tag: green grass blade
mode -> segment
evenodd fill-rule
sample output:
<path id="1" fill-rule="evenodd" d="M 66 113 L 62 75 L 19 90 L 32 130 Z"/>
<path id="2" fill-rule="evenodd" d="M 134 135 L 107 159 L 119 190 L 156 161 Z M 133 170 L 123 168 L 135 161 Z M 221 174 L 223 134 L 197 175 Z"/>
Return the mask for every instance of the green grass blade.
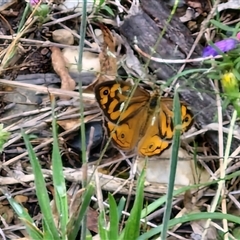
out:
<path id="1" fill-rule="evenodd" d="M 23 222 L 26 227 L 26 230 L 29 235 L 31 238 L 32 239 L 43 239 L 43 234 L 35 225 L 31 217 L 25 209 L 18 203 L 8 194 L 5 194 L 10 204 L 19 217 L 19 219 Z"/>
<path id="2" fill-rule="evenodd" d="M 20 217 L 20 220 L 22 220 L 24 224 L 26 227 L 27 232 L 28 232 L 30 237 L 32 238 L 30 239 L 40 239 L 38 240 L 42 239 L 44 240 L 44 236 L 42 232 L 34 225 L 31 222 L 27 221 L 25 220 L 27 219 L 22 219 Z M 54 240 L 51 235 L 49 239 L 50 240 Z"/>
<path id="3" fill-rule="evenodd" d="M 76 239 L 81 223 L 85 215 L 90 203 L 92 195 L 94 194 L 94 186 L 91 184 L 89 184 L 86 189 L 84 195 L 82 199 L 83 199 L 82 203 L 80 207 L 79 212 L 76 218 L 76 219 L 73 230 L 68 227 L 67 227 L 69 232 L 69 230 L 71 231 L 68 234 L 68 239 Z M 68 226 L 72 226 L 72 220 L 69 221 Z"/>
<path id="4" fill-rule="evenodd" d="M 61 233 L 62 233 L 62 238 L 65 239 L 67 230 L 66 229 L 68 221 L 68 201 L 66 188 L 64 174 L 63 175 L 63 170 L 62 161 L 59 149 L 57 127 L 56 118 L 54 114 L 54 108 L 55 102 L 53 99 L 52 104 L 52 116 L 53 122 L 52 120 L 53 144 L 52 161 L 53 175 L 53 179 L 55 196 L 54 198 L 59 216 Z"/>
<path id="5" fill-rule="evenodd" d="M 137 190 L 135 199 L 132 210 L 131 209 L 130 215 L 126 223 L 126 226 L 120 237 L 120 239 L 124 239 L 122 240 L 129 239 L 137 239 L 137 238 L 140 234 L 140 227 L 141 211 L 143 207 L 144 192 L 145 174 L 146 174 L 145 169 L 144 169 L 139 177 L 137 186 Z"/>
<path id="6" fill-rule="evenodd" d="M 53 236 L 51 235 L 51 231 L 48 230 L 49 228 L 44 219 L 43 219 L 42 223 L 43 229 L 43 239 L 46 240 L 44 239 L 49 239 L 50 240 L 50 239 L 54 240 Z"/>
<path id="7" fill-rule="evenodd" d="M 118 217 L 119 217 L 118 221 L 119 223 L 122 213 L 122 212 L 124 209 L 126 202 L 126 198 L 122 197 L 121 198 L 118 204 Z"/>
<path id="8" fill-rule="evenodd" d="M 172 148 L 170 162 L 171 169 L 169 178 L 167 194 L 166 206 L 163 218 L 163 229 L 161 237 L 161 239 L 167 239 L 168 221 L 169 221 L 172 209 L 172 204 L 173 194 L 175 182 L 175 178 L 177 166 L 178 158 L 178 152 L 180 145 L 181 128 L 179 127 L 181 124 L 181 110 L 180 104 L 179 97 L 176 91 L 175 92 L 173 104 L 174 118 L 173 117 L 174 125 L 174 129 L 175 127 L 174 134 Z"/>
<path id="9" fill-rule="evenodd" d="M 118 239 L 118 235 L 119 221 L 119 217 L 117 205 L 115 200 L 111 194 L 108 194 L 109 206 L 110 204 L 109 210 L 110 222 L 109 235 L 109 239 Z"/>
<path id="10" fill-rule="evenodd" d="M 168 81 L 163 85 L 168 86 L 172 85 L 170 84 L 175 80 L 173 79 L 184 77 L 184 76 L 186 77 L 190 76 L 192 77 L 194 73 L 205 73 L 210 70 L 207 68 L 200 68 L 202 69 L 198 68 L 200 69 L 191 69 L 185 70 L 179 73 L 168 79 Z"/>
<path id="11" fill-rule="evenodd" d="M 81 73 L 82 72 L 82 68 L 83 52 L 85 42 L 87 23 L 87 0 L 83 0 L 82 2 L 83 4 L 81 20 L 80 29 L 80 33 L 81 37 L 79 43 L 78 62 L 77 66 L 78 68 L 78 72 Z M 79 78 L 78 84 L 79 88 L 80 104 L 80 115 L 81 127 L 80 125 L 81 131 L 81 139 L 82 143 L 81 145 L 82 155 L 82 159 L 83 169 L 85 169 L 84 166 L 86 166 L 88 159 L 86 148 L 86 139 L 85 135 L 86 131 L 85 132 L 84 114 L 83 93 L 82 86 L 82 82 Z M 81 216 L 82 222 L 81 240 L 85 240 L 86 236 L 87 224 L 87 216 L 85 215 L 86 216 Z M 87 177 L 82 177 L 82 188 L 86 188 L 88 180 Z M 83 176 L 87 175 L 83 174 Z"/>
<path id="12" fill-rule="evenodd" d="M 17 32 L 18 34 L 24 25 L 27 18 L 27 16 L 29 13 L 31 9 L 30 6 L 31 5 L 27 2 L 23 13 L 21 19 L 20 23 L 19 23 Z"/>
<path id="13" fill-rule="evenodd" d="M 207 219 L 215 219 L 220 220 L 225 219 L 231 222 L 239 224 L 240 220 L 240 217 L 229 214 L 218 213 L 202 212 L 200 213 L 188 214 L 178 218 L 175 218 L 170 220 L 168 226 L 170 228 L 176 226 L 176 225 L 186 223 L 186 222 L 195 221 Z M 149 239 L 151 238 L 157 234 L 161 233 L 163 230 L 163 225 L 161 225 L 157 227 L 152 229 L 138 237 L 137 240 L 144 240 Z"/>
<path id="14" fill-rule="evenodd" d="M 173 191 L 173 195 L 174 197 L 176 196 L 184 193 L 191 190 L 201 188 L 199 187 L 204 187 L 216 184 L 220 181 L 222 180 L 220 179 L 216 180 L 214 180 L 209 182 L 203 183 L 187 186 L 185 186 L 179 189 Z M 146 216 L 154 211 L 159 207 L 163 205 L 166 202 L 167 196 L 165 195 L 156 200 L 152 203 L 147 206 L 148 207 L 143 209 L 141 214 L 141 218 L 145 218 Z M 240 176 L 240 171 L 236 171 L 236 172 L 226 175 L 224 179 L 227 181 Z"/>
<path id="15" fill-rule="evenodd" d="M 98 231 L 101 240 L 112 240 L 107 236 L 109 236 L 108 233 L 107 224 L 105 218 L 105 212 L 103 211 L 101 211 L 98 218 L 98 229 L 99 233 Z"/>
<path id="16" fill-rule="evenodd" d="M 228 25 L 224 24 L 219 21 L 212 19 L 211 18 L 210 23 L 214 25 L 219 29 L 221 29 L 225 31 L 232 32 L 236 32 L 236 27 L 232 28 L 234 27 L 229 27 Z M 239 29 L 238 30 L 239 32 Z"/>
<path id="17" fill-rule="evenodd" d="M 53 237 L 53 239 L 59 239 L 59 235 L 53 219 L 53 216 L 51 211 L 50 202 L 47 190 L 45 184 L 45 183 L 41 169 L 41 167 L 30 143 L 27 135 L 23 132 L 22 133 L 25 144 L 26 145 L 29 157 L 35 178 L 34 180 L 36 188 L 36 193 L 40 207 L 43 217 L 46 222 L 47 227 Z"/>

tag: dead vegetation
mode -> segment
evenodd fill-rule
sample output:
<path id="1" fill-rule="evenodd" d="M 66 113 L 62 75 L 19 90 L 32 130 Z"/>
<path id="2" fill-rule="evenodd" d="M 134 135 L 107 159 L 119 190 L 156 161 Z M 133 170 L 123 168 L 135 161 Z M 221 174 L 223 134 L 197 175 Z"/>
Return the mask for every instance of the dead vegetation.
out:
<path id="1" fill-rule="evenodd" d="M 229 155 L 225 153 L 232 115 L 233 107 L 224 108 L 222 95 L 217 94 L 222 91 L 219 81 L 207 78 L 207 71 L 191 72 L 196 69 L 210 69 L 211 65 L 203 65 L 202 50 L 209 40 L 217 41 L 231 34 L 226 30 L 221 30 L 214 24 L 208 24 L 214 18 L 224 25 L 239 28 L 236 24 L 239 20 L 239 6 L 233 1 L 218 1 L 212 6 L 209 1 L 181 1 L 173 17 L 170 12 L 174 4 L 165 6 L 161 1 L 154 0 L 146 1 L 107 1 L 99 8 L 93 8 L 93 2 L 89 1 L 85 45 L 83 51 L 82 73 L 78 72 L 77 64 L 79 53 L 79 26 L 81 22 L 81 8 L 66 10 L 66 4 L 62 5 L 54 1 L 49 2 L 49 13 L 41 21 L 34 15 L 35 9 L 24 16 L 25 2 L 15 0 L 0 6 L 0 57 L 1 61 L 0 72 L 1 76 L 0 83 L 0 124 L 4 124 L 4 130 L 9 132 L 10 136 L 0 156 L 1 165 L 0 184 L 3 192 L 7 191 L 35 217 L 36 223 L 40 222 L 39 209 L 33 184 L 34 179 L 25 145 L 22 139 L 21 129 L 30 135 L 32 144 L 40 162 L 51 196 L 53 187 L 51 180 L 51 155 L 53 138 L 51 128 L 52 117 L 51 96 L 55 96 L 57 100 L 54 109 L 59 127 L 59 140 L 64 167 L 64 175 L 70 189 L 82 180 L 83 172 L 81 168 L 80 104 L 84 105 L 84 121 L 86 125 L 86 140 L 88 160 L 88 177 L 97 168 L 97 189 L 106 192 L 128 196 L 129 204 L 125 210 L 129 212 L 136 189 L 136 179 L 131 171 L 137 167 L 138 172 L 143 168 L 143 159 L 134 152 L 124 153 L 110 144 L 100 163 L 99 158 L 108 139 L 105 135 L 101 120 L 102 115 L 95 99 L 94 87 L 98 84 L 115 79 L 122 79 L 136 83 L 138 78 L 143 88 L 149 89 L 162 85 L 163 96 L 173 97 L 173 89 L 177 86 L 181 89 L 180 96 L 191 108 L 194 115 L 194 128 L 184 136 L 179 153 L 179 165 L 176 177 L 176 189 L 190 185 L 214 181 L 220 178 L 226 180 L 222 183 L 216 182 L 186 191 L 175 198 L 172 213 L 175 218 L 188 213 L 214 211 L 238 215 L 239 211 L 239 129 L 238 120 L 232 134 Z M 189 222 L 188 224 L 176 226 L 169 231 L 169 239 L 196 239 L 199 235 L 203 239 L 217 239 L 219 228 L 228 233 L 226 239 L 233 239 L 235 225 L 222 219 L 208 224 L 206 220 Z M 146 202 L 152 202 L 166 192 L 170 168 L 169 161 L 171 151 L 170 147 L 160 156 L 156 156 L 147 169 L 147 180 L 145 190 Z M 10 239 L 26 238 L 26 231 L 8 203 L 6 197 L 2 194 L 0 201 L 1 228 L 5 236 Z M 88 214 L 88 228 L 97 234 L 97 209 L 94 205 Z M 163 206 L 155 212 L 149 215 L 146 220 L 155 226 L 162 220 Z M 214 197 L 220 189 L 220 204 L 213 208 Z M 83 97 L 81 102 L 78 88 L 80 81 L 83 88 Z M 21 20 L 25 17 L 24 24 L 19 28 Z M 190 71 L 185 75 L 180 75 L 184 71 Z M 55 32 L 62 30 L 60 35 Z"/>

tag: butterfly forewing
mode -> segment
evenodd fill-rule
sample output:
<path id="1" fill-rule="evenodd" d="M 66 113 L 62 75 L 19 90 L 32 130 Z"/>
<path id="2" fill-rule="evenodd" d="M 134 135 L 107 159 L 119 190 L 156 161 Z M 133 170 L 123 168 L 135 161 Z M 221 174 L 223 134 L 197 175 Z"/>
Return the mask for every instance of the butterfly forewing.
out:
<path id="1" fill-rule="evenodd" d="M 131 98 L 130 97 L 132 90 L 132 86 L 129 84 L 122 81 L 109 81 L 100 84 L 96 87 L 95 91 L 96 97 L 100 107 L 109 121 L 120 124 L 136 114 L 138 112 L 148 103 L 150 97 L 149 93 L 144 90 L 140 88 L 136 89 Z"/>

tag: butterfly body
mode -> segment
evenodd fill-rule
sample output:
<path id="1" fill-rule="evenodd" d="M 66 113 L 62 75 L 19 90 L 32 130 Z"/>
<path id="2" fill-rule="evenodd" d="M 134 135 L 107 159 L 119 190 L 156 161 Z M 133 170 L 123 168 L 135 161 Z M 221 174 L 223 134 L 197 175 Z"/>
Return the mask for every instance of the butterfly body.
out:
<path id="1" fill-rule="evenodd" d="M 139 87 L 134 90 L 132 84 L 122 81 L 107 81 L 96 86 L 95 91 L 97 101 L 104 114 L 105 120 L 105 126 L 109 135 L 112 139 L 113 143 L 119 148 L 125 151 L 129 151 L 137 148 L 138 155 L 143 156 L 151 156 L 161 154 L 166 148 L 170 147 L 174 132 L 172 99 L 161 97 L 158 92 L 154 92 L 151 94 L 147 91 Z M 183 132 L 189 129 L 192 124 L 193 120 L 192 114 L 186 105 L 181 102 L 182 124 L 182 130 Z"/>

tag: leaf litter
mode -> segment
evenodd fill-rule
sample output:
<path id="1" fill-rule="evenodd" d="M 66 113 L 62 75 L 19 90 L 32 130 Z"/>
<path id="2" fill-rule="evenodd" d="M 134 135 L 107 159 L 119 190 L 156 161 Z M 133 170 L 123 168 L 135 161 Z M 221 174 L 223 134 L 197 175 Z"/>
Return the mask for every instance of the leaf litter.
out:
<path id="1" fill-rule="evenodd" d="M 104 11 L 101 23 L 95 24 L 93 16 L 100 16 L 98 12 L 91 12 L 93 7 L 89 6 L 89 17 L 88 34 L 84 51 L 90 53 L 99 54 L 98 58 L 100 65 L 100 70 L 91 67 L 88 71 L 94 73 L 91 77 L 91 83 L 86 84 L 84 96 L 84 103 L 80 103 L 78 93 L 75 92 L 78 80 L 85 82 L 85 76 L 73 78 L 61 48 L 71 48 L 78 51 L 77 42 L 75 36 L 73 45 L 67 45 L 66 42 L 58 43 L 53 42 L 50 33 L 58 28 L 66 27 L 78 31 L 79 19 L 75 15 L 79 13 L 76 9 L 68 14 L 60 11 L 58 19 L 52 12 L 49 20 L 41 25 L 36 24 L 35 19 L 31 17 L 26 22 L 23 30 L 18 33 L 16 31 L 20 19 L 14 20 L 17 15 L 10 15 L 10 11 L 17 12 L 18 1 L 13 1 L 0 7 L 4 18 L 3 22 L 7 22 L 6 28 L 1 24 L 1 51 L 1 91 L 6 94 L 1 94 L 1 106 L 6 106 L 11 103 L 15 104 L 11 111 L 2 109 L 0 121 L 11 134 L 10 138 L 6 144 L 3 152 L 0 156 L 2 168 L 1 173 L 1 186 L 10 188 L 13 195 L 21 202 L 27 205 L 26 195 L 31 195 L 33 201 L 36 201 L 34 191 L 31 184 L 34 177 L 29 169 L 29 163 L 25 147 L 21 139 L 20 129 L 24 128 L 32 137 L 32 143 L 41 163 L 42 167 L 47 172 L 45 177 L 51 176 L 50 161 L 52 138 L 50 128 L 51 120 L 51 111 L 48 93 L 61 97 L 57 101 L 56 112 L 58 116 L 58 123 L 63 129 L 59 136 L 63 140 L 61 148 L 64 164 L 68 165 L 71 158 L 76 159 L 72 163 L 71 170 L 66 171 L 66 179 L 70 182 L 81 181 L 81 172 L 74 169 L 82 165 L 79 162 L 79 149 L 69 149 L 68 140 L 74 135 L 77 139 L 75 145 L 79 144 L 79 104 L 85 104 L 85 123 L 97 122 L 100 124 L 101 117 L 92 92 L 96 84 L 109 80 L 113 80 L 118 76 L 130 75 L 141 79 L 147 84 L 146 78 L 151 80 L 155 78 L 154 73 L 157 69 L 144 69 L 143 61 L 131 47 L 133 43 L 119 32 L 118 25 L 125 20 L 119 18 L 118 22 Z M 129 154 L 119 153 L 115 148 L 110 148 L 98 169 L 102 180 L 101 188 L 105 191 L 114 191 L 119 188 L 119 194 L 134 194 L 134 189 L 131 193 L 127 184 L 131 179 L 121 174 L 130 162 L 125 160 Z M 199 33 L 202 21 L 212 11 L 208 1 L 186 1 L 183 5 L 195 13 L 183 21 L 191 27 L 193 36 Z M 193 197 L 192 193 L 184 196 L 184 200 L 176 204 L 174 207 L 191 213 L 196 212 L 201 212 L 203 205 L 209 208 L 209 201 L 214 194 L 211 188 L 202 190 L 197 197 L 196 205 L 192 205 Z M 25 234 L 17 227 L 9 233 L 8 229 L 15 224 L 13 213 L 6 200 L 2 195 L 0 205 L 2 210 L 1 218 L 5 235 L 11 236 L 16 233 L 19 237 Z M 201 222 L 190 222 L 191 230 L 179 226 L 171 231 L 186 239 L 191 235 L 191 239 L 195 239 L 204 232 L 205 221 Z M 237 20 L 238 9 L 237 1 L 230 1 L 226 3 L 222 2 L 217 5 L 219 12 L 225 10 L 221 18 L 232 13 L 235 18 L 228 18 L 229 23 Z M 166 192 L 166 184 L 157 184 L 153 182 L 146 186 L 145 191 L 146 195 L 152 201 L 160 194 Z M 199 158 L 204 160 L 208 172 L 213 176 L 218 167 L 217 162 L 212 160 L 217 156 L 206 156 L 199 150 Z M 229 212 L 234 211 L 236 207 L 233 203 L 239 198 L 234 192 L 238 189 L 239 178 L 235 177 L 235 181 L 227 182 L 227 186 L 232 192 L 232 208 L 228 208 Z M 103 43 L 93 36 L 92 28 L 101 29 L 103 36 Z M 118 6 L 122 13 L 131 6 L 127 1 L 120 1 Z M 94 216 L 89 223 L 93 230 L 97 232 L 96 226 L 92 223 L 96 221 L 98 211 L 94 210 L 90 215 Z M 97 148 L 91 149 L 90 154 L 97 159 L 102 149 L 101 143 Z M 128 12 L 128 18 L 136 14 L 142 6 L 132 6 L 132 11 Z M 48 81 L 46 74 L 53 73 L 58 82 L 53 83 Z M 26 83 L 17 81 L 19 76 L 25 78 L 31 74 L 34 75 Z M 215 230 L 205 239 L 217 239 L 214 225 L 210 228 Z M 219 40 L 216 31 L 212 31 L 210 38 Z M 35 75 L 40 73 L 41 85 L 37 84 Z M 14 171 L 20 162 L 23 170 Z M 120 159 L 121 163 L 115 170 L 115 165 Z M 238 168 L 237 165 L 231 165 L 235 172 Z M 6 86 L 11 87 L 10 92 L 6 92 Z M 16 37 L 12 40 L 11 34 L 16 33 Z M 42 48 L 50 50 L 43 54 Z M 201 199 L 205 199 L 204 204 L 200 205 Z M 108 174 L 114 172 L 114 179 Z M 10 93 L 15 95 L 9 99 Z M 206 143 L 206 139 L 201 139 L 202 142 Z M 136 181 L 131 182 L 136 187 Z M 221 223 L 216 222 L 219 228 Z M 19 110 L 14 113 L 14 108 Z M 77 197 L 80 192 L 75 192 Z M 90 165 L 95 164 L 94 160 Z M 212 155 L 215 151 L 210 151 Z M 37 28 L 37 34 L 34 33 Z"/>

